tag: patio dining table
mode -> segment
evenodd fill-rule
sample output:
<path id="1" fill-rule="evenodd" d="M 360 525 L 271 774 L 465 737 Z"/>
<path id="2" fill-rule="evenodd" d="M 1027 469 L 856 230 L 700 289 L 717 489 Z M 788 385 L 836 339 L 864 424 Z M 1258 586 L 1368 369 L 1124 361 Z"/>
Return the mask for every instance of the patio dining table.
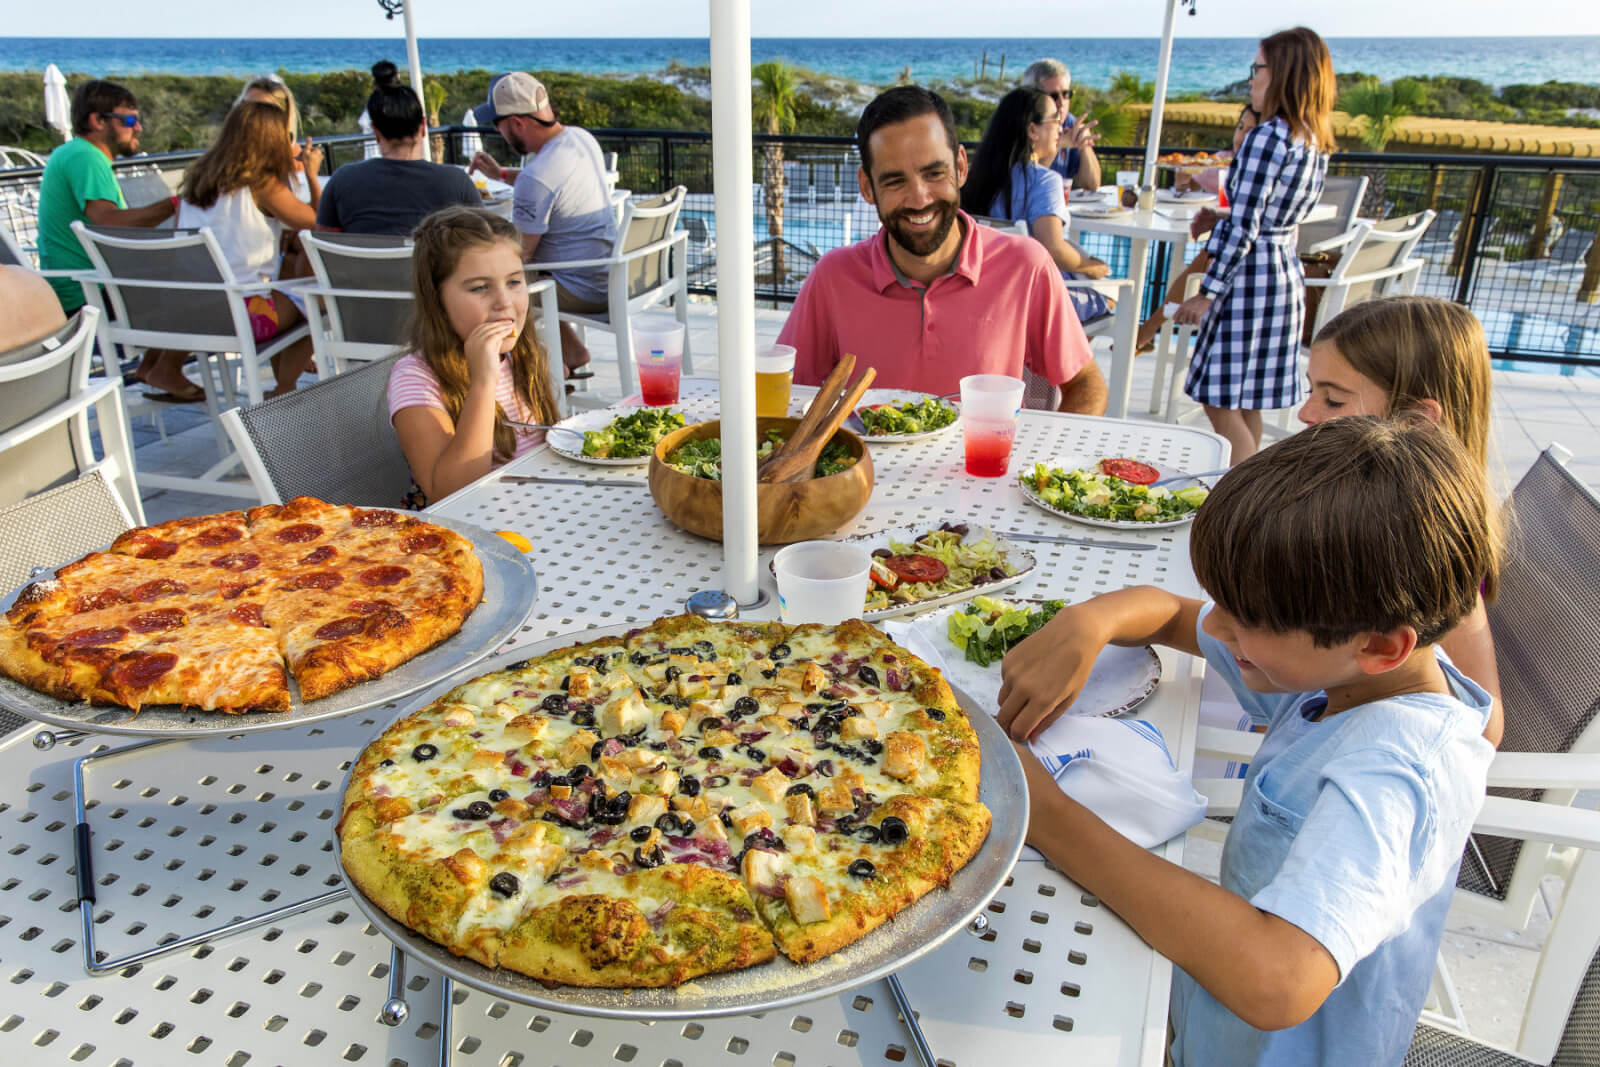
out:
<path id="1" fill-rule="evenodd" d="M 610 1020 L 529 1007 L 457 984 L 447 1025 L 441 1031 L 440 974 L 412 960 L 405 985 L 411 1015 L 393 1030 L 376 1021 L 387 995 L 391 945 L 348 899 L 100 977 L 87 977 L 81 962 L 73 873 L 72 759 L 109 742 L 102 734 L 37 753 L 22 730 L 0 745 L 0 977 L 0 1061 L 40 1064 L 428 1064 L 440 1062 L 442 1033 L 454 1065 L 916 1064 L 920 1055 L 884 979 L 826 998 L 755 1015 L 672 1021 Z M 88 786 L 96 826 L 97 942 L 114 953 L 279 901 L 339 887 L 330 843 L 340 779 L 359 750 L 403 705 L 391 705 L 304 728 L 155 746 L 96 770 Z M 980 929 L 965 929 L 897 974 L 936 1061 L 961 1067 L 1043 1061 L 1156 1067 L 1162 1062 L 1171 967 L 1106 908 L 1043 861 L 1021 861 L 988 907 Z M 587 467 L 541 446 L 435 505 L 442 516 L 528 537 L 539 590 L 533 614 L 503 648 L 679 612 L 690 593 L 719 587 L 722 546 L 672 527 L 651 501 L 643 468 Z M 1151 552 L 1029 543 L 1037 568 L 1007 595 L 1079 599 L 1140 582 L 1197 595 L 1187 558 L 1188 528 L 1112 532 L 1078 526 L 1026 504 L 1013 478 L 983 479 L 964 474 L 960 429 L 921 442 L 872 446 L 877 479 L 871 501 L 846 534 L 958 520 L 1004 530 L 1149 542 Z M 1132 455 L 1175 471 L 1221 467 L 1223 439 L 1194 428 L 1024 411 L 1011 466 L 1066 456 Z M 1137 714 L 1159 726 L 1181 771 L 1192 766 L 1202 671 L 1197 660 L 1163 650 L 1163 681 Z M 715 413 L 716 383 L 685 381 L 681 405 L 693 420 Z M 507 477 L 547 477 L 622 484 L 512 482 Z M 743 618 L 776 618 L 775 597 Z M 1157 850 L 1181 860 L 1182 837 Z"/>

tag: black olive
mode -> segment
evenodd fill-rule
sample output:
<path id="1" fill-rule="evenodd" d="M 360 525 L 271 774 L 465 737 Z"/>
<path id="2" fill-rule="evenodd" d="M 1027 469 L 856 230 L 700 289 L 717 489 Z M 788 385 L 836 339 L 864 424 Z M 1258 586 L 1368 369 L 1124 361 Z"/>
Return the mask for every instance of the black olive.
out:
<path id="1" fill-rule="evenodd" d="M 669 695 L 663 698 L 663 702 L 671 706 L 682 709 L 686 709 L 690 706 L 691 702 L 689 698 L 677 695 Z"/>
<path id="2" fill-rule="evenodd" d="M 765 755 L 762 750 L 753 745 L 746 745 L 744 750 L 747 756 L 752 760 L 759 763 L 765 761 Z"/>
<path id="3" fill-rule="evenodd" d="M 718 774 L 706 778 L 703 784 L 707 788 L 720 788 L 729 784 L 730 780 L 727 775 Z"/>
<path id="4" fill-rule="evenodd" d="M 879 677 L 875 669 L 868 665 L 862 664 L 857 671 L 857 675 L 863 683 L 876 687 L 881 685 Z"/>
<path id="5" fill-rule="evenodd" d="M 770 679 L 775 678 L 777 671 L 776 669 L 764 669 L 761 673 L 764 678 Z"/>
<path id="6" fill-rule="evenodd" d="M 677 646 L 667 648 L 667 653 L 674 655 L 687 656 L 693 651 L 689 646 Z"/>
<path id="7" fill-rule="evenodd" d="M 871 861 L 864 859 L 857 859 L 850 864 L 847 870 L 851 876 L 864 879 L 874 878 L 876 874 L 876 867 Z"/>
<path id="8" fill-rule="evenodd" d="M 649 654 L 642 651 L 635 651 L 630 655 L 629 659 L 632 664 L 638 666 L 642 666 L 647 663 L 650 658 Z"/>
<path id="9" fill-rule="evenodd" d="M 496 803 L 508 799 L 510 794 L 505 789 L 494 789 L 489 792 L 488 797 L 490 801 Z"/>
<path id="10" fill-rule="evenodd" d="M 528 659 L 523 659 L 525 660 L 518 661 L 510 665 L 505 669 L 509 670 L 521 670 L 526 668 L 531 661 Z"/>
<path id="11" fill-rule="evenodd" d="M 719 819 L 724 827 L 732 827 L 733 823 L 731 817 L 727 811 L 724 810 L 719 813 Z"/>
<path id="12" fill-rule="evenodd" d="M 577 726 L 584 727 L 595 725 L 595 716 L 592 708 L 585 706 L 573 712 L 572 717 L 572 723 Z"/>
<path id="13" fill-rule="evenodd" d="M 508 872 L 501 872 L 493 877 L 489 883 L 491 891 L 508 898 L 517 894 L 520 889 L 520 881 L 516 876 Z"/>
<path id="14" fill-rule="evenodd" d="M 880 840 L 881 832 L 879 828 L 868 824 L 857 827 L 854 836 L 866 843 L 871 844 L 876 843 Z"/>
<path id="15" fill-rule="evenodd" d="M 889 815 L 882 820 L 880 826 L 881 836 L 884 843 L 891 846 L 897 846 L 904 843 L 909 837 L 908 827 L 902 819 Z"/>
<path id="16" fill-rule="evenodd" d="M 724 726 L 724 721 L 720 717 L 714 716 L 708 716 L 700 721 L 700 728 L 703 730 L 717 729 Z"/>
<path id="17" fill-rule="evenodd" d="M 657 817 L 654 823 L 655 827 L 664 833 L 682 836 L 682 821 L 678 815 L 670 811 Z"/>
<path id="18" fill-rule="evenodd" d="M 727 675 L 726 684 L 731 685 L 738 685 L 743 684 L 741 675 L 735 672 L 731 672 Z"/>
<path id="19" fill-rule="evenodd" d="M 719 747 L 707 745 L 700 748 L 697 754 L 702 758 L 709 760 L 720 760 L 724 756 L 722 751 Z"/>
<path id="20" fill-rule="evenodd" d="M 689 775 L 684 775 L 680 777 L 678 785 L 678 791 L 686 796 L 693 797 L 699 794 L 701 787 L 701 783 L 696 777 Z"/>
<path id="21" fill-rule="evenodd" d="M 686 818 L 682 818 L 682 832 L 681 836 L 687 837 L 691 837 L 695 834 L 697 827 L 693 820 Z"/>
<path id="22" fill-rule="evenodd" d="M 659 846 L 655 846 L 648 854 L 642 852 L 640 848 L 636 847 L 633 854 L 634 863 L 641 868 L 650 869 L 658 867 L 665 863 L 665 858 Z"/>
<path id="23" fill-rule="evenodd" d="M 813 733 L 813 747 L 819 751 L 830 751 L 834 746 L 828 741 L 824 739 L 826 735 L 821 735 Z"/>
<path id="24" fill-rule="evenodd" d="M 625 816 L 631 805 L 631 792 L 623 790 L 609 799 L 607 803 L 607 814 L 614 816 Z"/>
<path id="25" fill-rule="evenodd" d="M 861 741 L 861 746 L 868 753 L 874 755 L 880 754 L 883 750 L 884 746 L 882 742 L 874 738 L 868 738 Z"/>
<path id="26" fill-rule="evenodd" d="M 835 822 L 835 828 L 838 833 L 848 836 L 853 834 L 857 827 L 857 821 L 852 815 L 844 815 L 837 818 Z"/>
<path id="27" fill-rule="evenodd" d="M 805 783 L 797 783 L 790 786 L 786 791 L 786 796 L 800 795 L 813 796 L 816 794 L 813 787 Z"/>
<path id="28" fill-rule="evenodd" d="M 792 651 L 786 643 L 780 643 L 772 647 L 769 654 L 771 659 L 776 660 L 787 658 L 792 655 Z"/>
<path id="29" fill-rule="evenodd" d="M 560 681 L 559 688 L 564 692 L 569 691 L 570 685 L 570 675 L 564 675 Z"/>
<path id="30" fill-rule="evenodd" d="M 883 559 L 885 558 L 889 558 L 893 555 L 892 551 L 886 548 L 879 548 L 872 551 L 871 555 L 875 558 Z"/>
<path id="31" fill-rule="evenodd" d="M 1007 574 L 1003 567 L 997 566 L 989 571 L 989 577 L 995 580 L 1000 580 L 1006 578 Z"/>
<path id="32" fill-rule="evenodd" d="M 596 790 L 589 796 L 587 808 L 588 814 L 593 818 L 597 818 L 606 814 L 608 810 L 608 799 L 601 790 Z"/>
<path id="33" fill-rule="evenodd" d="M 847 700 L 839 699 L 826 706 L 825 710 L 832 713 L 839 713 L 843 714 L 847 713 L 851 710 L 851 706 Z"/>
<path id="34" fill-rule="evenodd" d="M 488 819 L 493 813 L 493 807 L 486 801 L 479 800 L 472 802 L 463 809 L 458 809 L 458 812 L 464 812 L 464 815 L 457 815 L 468 819 L 477 820 Z"/>
<path id="35" fill-rule="evenodd" d="M 794 720 L 793 719 L 791 724 L 794 729 L 802 731 L 809 731 L 811 727 L 810 720 L 803 716 Z"/>
<path id="36" fill-rule="evenodd" d="M 568 771 L 567 776 L 570 784 L 577 785 L 592 774 L 592 769 L 587 765 L 581 764 Z"/>
<path id="37" fill-rule="evenodd" d="M 531 787 L 536 789 L 543 788 L 551 784 L 552 780 L 552 775 L 548 769 L 540 769 L 530 780 Z"/>
<path id="38" fill-rule="evenodd" d="M 652 831 L 650 827 L 644 826 L 640 826 L 635 828 L 630 832 L 630 836 L 633 841 L 642 843 L 650 837 Z"/>
<path id="39" fill-rule="evenodd" d="M 745 854 L 744 850 L 734 854 L 730 858 L 730 863 L 733 870 L 737 872 L 742 870 L 743 861 Z"/>
<path id="40" fill-rule="evenodd" d="M 734 710 L 745 714 L 752 714 L 760 710 L 759 702 L 749 696 L 743 696 L 736 700 L 734 706 Z"/>
<path id="41" fill-rule="evenodd" d="M 567 699 L 562 693 L 553 693 L 546 696 L 541 703 L 541 707 L 543 710 L 561 713 L 566 712 Z"/>
<path id="42" fill-rule="evenodd" d="M 604 739 L 598 739 L 590 746 L 589 757 L 591 760 L 598 761 L 606 743 Z"/>
<path id="43" fill-rule="evenodd" d="M 412 751 L 412 756 L 415 761 L 427 761 L 436 757 L 439 751 L 436 745 L 424 743 L 416 746 Z"/>
<path id="44" fill-rule="evenodd" d="M 600 816 L 594 820 L 604 825 L 615 826 L 621 824 L 627 820 L 626 813 L 608 812 Z"/>
<path id="45" fill-rule="evenodd" d="M 833 777 L 835 770 L 833 763 L 830 759 L 824 759 L 816 763 L 814 768 L 816 772 L 824 777 Z"/>
<path id="46" fill-rule="evenodd" d="M 384 767 L 393 766 L 395 761 L 392 759 L 385 759 L 380 762 L 379 766 Z"/>
<path id="47" fill-rule="evenodd" d="M 714 645 L 707 640 L 699 640 L 694 643 L 693 650 L 701 660 L 712 660 L 716 658 L 716 650 Z"/>
<path id="48" fill-rule="evenodd" d="M 938 722 L 946 721 L 946 713 L 941 709 L 933 707 L 928 707 L 924 709 L 926 715 L 932 720 Z"/>
<path id="49" fill-rule="evenodd" d="M 682 673 L 681 669 L 676 666 L 667 666 L 665 673 L 665 678 L 669 681 L 675 681 Z"/>
<path id="50" fill-rule="evenodd" d="M 647 747 L 652 751 L 663 752 L 668 750 L 669 746 L 666 741 L 655 741 L 648 743 Z"/>

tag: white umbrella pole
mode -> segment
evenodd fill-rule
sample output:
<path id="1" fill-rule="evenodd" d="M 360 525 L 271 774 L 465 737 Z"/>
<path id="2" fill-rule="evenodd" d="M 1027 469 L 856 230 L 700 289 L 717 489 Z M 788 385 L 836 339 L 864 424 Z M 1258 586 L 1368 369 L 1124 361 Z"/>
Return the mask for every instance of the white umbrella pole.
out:
<path id="1" fill-rule="evenodd" d="M 754 344 L 754 237 L 751 189 L 753 165 L 749 0 L 710 0 L 710 49 L 713 113 L 713 154 L 717 251 L 718 346 L 720 370 L 724 566 L 723 589 L 742 605 L 754 604 L 758 596 Z"/>
<path id="2" fill-rule="evenodd" d="M 413 10 L 417 0 L 405 0 L 403 7 L 403 21 L 405 30 L 408 65 L 411 86 L 416 93 L 420 102 L 424 101 L 424 91 L 418 45 L 414 22 Z M 431 138 L 423 138 L 423 159 L 431 161 Z"/>
<path id="3" fill-rule="evenodd" d="M 1160 150 L 1164 103 L 1167 93 L 1173 43 L 1175 22 L 1180 0 L 1166 0 L 1166 8 L 1147 141 L 1147 145 L 1142 184 L 1153 184 L 1155 177 L 1155 169 Z"/>

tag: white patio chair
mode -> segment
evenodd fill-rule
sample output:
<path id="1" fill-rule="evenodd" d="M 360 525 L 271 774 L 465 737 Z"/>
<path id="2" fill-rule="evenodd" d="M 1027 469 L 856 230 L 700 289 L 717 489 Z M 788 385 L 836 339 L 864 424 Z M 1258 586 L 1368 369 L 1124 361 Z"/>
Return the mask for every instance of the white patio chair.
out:
<path id="1" fill-rule="evenodd" d="M 251 480 L 256 495 L 262 504 L 280 503 L 299 495 L 312 495 L 335 503 L 391 507 L 400 506 L 413 478 L 390 420 L 387 399 L 387 382 L 397 355 L 393 355 L 250 407 L 227 410 L 220 416 Z"/>
<path id="2" fill-rule="evenodd" d="M 1378 297 L 1410 294 L 1414 291 L 1425 261 L 1412 255 L 1416 246 L 1434 218 L 1432 210 L 1378 222 L 1360 220 L 1347 233 L 1323 243 L 1323 250 L 1341 252 L 1340 260 L 1328 278 L 1306 280 L 1307 287 L 1323 289 L 1314 326 L 1316 330 L 1346 307 Z"/>
<path id="3" fill-rule="evenodd" d="M 300 239 L 312 272 L 312 279 L 294 282 L 294 293 L 305 296 L 305 309 L 315 350 L 319 377 L 325 379 L 344 372 L 348 362 L 367 363 L 393 354 L 404 339 L 412 304 L 412 241 L 401 237 L 305 232 Z"/>
<path id="4" fill-rule="evenodd" d="M 46 158 L 33 151 L 14 146 L 0 145 L 0 168 L 17 168 L 42 167 L 46 165 Z"/>
<path id="5" fill-rule="evenodd" d="M 631 317 L 670 300 L 676 319 L 687 326 L 687 233 L 675 229 L 687 190 L 680 185 L 662 195 L 628 199 L 611 255 L 601 259 L 529 263 L 528 270 L 541 273 L 588 268 L 603 268 L 607 271 L 608 310 L 598 314 L 560 312 L 559 320 L 576 326 L 581 332 L 595 328 L 615 335 L 622 396 L 631 395 L 638 387 L 633 351 Z M 686 335 L 682 372 L 692 374 L 692 362 Z M 580 393 L 580 405 L 593 405 L 595 401 Z"/>
<path id="6" fill-rule="evenodd" d="M 1586 262 L 1595 240 L 1594 231 L 1570 230 L 1561 235 L 1550 247 L 1548 255 L 1541 258 L 1516 262 L 1506 268 L 1506 275 L 1530 283 L 1567 285 L 1578 282 L 1586 267 Z"/>
<path id="7" fill-rule="evenodd" d="M 1303 255 L 1326 250 L 1323 246 L 1327 240 L 1347 234 L 1358 220 L 1357 214 L 1365 196 L 1369 179 L 1364 177 L 1330 175 L 1325 179 L 1320 204 L 1333 204 L 1336 212 L 1332 218 L 1314 223 L 1300 224 L 1297 240 L 1298 251 Z"/>
<path id="8" fill-rule="evenodd" d="M 1446 263 L 1454 253 L 1455 245 L 1462 219 L 1461 211 L 1447 208 L 1439 211 L 1430 227 L 1415 249 L 1415 254 L 1429 260 L 1443 259 Z"/>
<path id="9" fill-rule="evenodd" d="M 262 347 L 256 345 L 245 302 L 248 295 L 265 295 L 272 286 L 262 284 L 241 285 L 233 281 L 222 252 L 209 230 L 183 231 L 90 227 L 78 221 L 72 224 L 95 269 L 83 278 L 90 302 L 102 312 L 99 331 L 101 352 L 110 352 L 119 344 L 135 355 L 146 349 L 169 349 L 198 353 L 207 413 L 212 421 L 221 458 L 199 476 L 145 472 L 140 481 L 147 487 L 240 496 L 252 496 L 250 486 L 222 477 L 239 463 L 217 418 L 224 408 L 261 401 L 263 395 L 261 369 L 273 356 L 308 334 L 305 324 L 284 332 Z"/>
<path id="10" fill-rule="evenodd" d="M 95 470 L 116 489 L 128 514 L 143 523 L 143 514 L 119 377 L 90 380 L 89 367 L 100 312 L 91 306 L 78 310 L 64 327 L 42 339 L 0 355 L 0 506 L 12 504 L 26 497 Z M 100 455 L 96 453 L 90 431 L 90 414 L 95 415 L 100 441 Z"/>
<path id="11" fill-rule="evenodd" d="M 35 270 L 35 262 L 22 248 L 10 226 L 0 220 L 0 265 L 20 266 Z"/>

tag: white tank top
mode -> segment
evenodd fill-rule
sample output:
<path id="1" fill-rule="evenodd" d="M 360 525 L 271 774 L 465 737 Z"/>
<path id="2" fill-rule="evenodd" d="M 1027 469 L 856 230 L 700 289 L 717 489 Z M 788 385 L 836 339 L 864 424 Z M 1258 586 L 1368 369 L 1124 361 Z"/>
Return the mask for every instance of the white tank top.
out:
<path id="1" fill-rule="evenodd" d="M 181 202 L 176 224 L 179 229 L 210 228 L 220 246 L 234 281 L 244 283 L 273 279 L 277 275 L 280 228 L 259 209 L 248 186 L 220 195 L 210 208 L 202 209 L 187 201 Z"/>

